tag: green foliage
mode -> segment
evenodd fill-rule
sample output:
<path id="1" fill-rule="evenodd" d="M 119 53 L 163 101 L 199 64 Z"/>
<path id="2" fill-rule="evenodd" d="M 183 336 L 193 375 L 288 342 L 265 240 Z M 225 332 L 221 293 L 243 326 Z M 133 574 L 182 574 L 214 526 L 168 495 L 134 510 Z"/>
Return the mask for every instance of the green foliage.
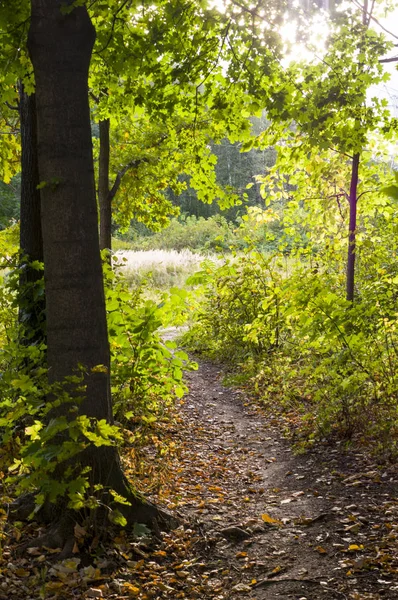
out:
<path id="1" fill-rule="evenodd" d="M 173 219 L 168 227 L 153 235 L 144 238 L 140 238 L 136 241 L 132 243 L 132 249 L 140 250 L 159 249 L 180 251 L 186 249 L 202 252 L 228 250 L 235 240 L 233 224 L 230 224 L 223 216 L 215 216 L 208 219 L 192 216 L 189 216 L 178 219 Z"/>
<path id="2" fill-rule="evenodd" d="M 182 251 L 188 249 L 194 252 L 204 253 L 209 252 L 226 252 L 244 250 L 253 246 L 268 251 L 274 250 L 279 246 L 283 232 L 280 214 L 273 208 L 264 209 L 259 206 L 247 207 L 245 213 L 234 221 L 229 220 L 219 214 L 208 218 L 182 215 L 179 219 L 171 220 L 170 225 L 155 234 L 140 235 L 131 230 L 130 236 L 131 242 L 125 245 L 126 249 L 141 250 L 149 250 L 158 249 Z M 116 242 L 115 249 L 123 249 L 123 243 Z"/>
<path id="3" fill-rule="evenodd" d="M 16 175 L 8 185 L 0 181 L 0 230 L 6 228 L 16 222 L 19 217 L 20 176 Z"/>
<path id="4" fill-rule="evenodd" d="M 124 278 L 109 267 L 105 267 L 108 325 L 111 350 L 111 383 L 115 418 L 122 423 L 132 422 L 140 425 L 153 422 L 167 409 L 176 397 L 181 398 L 187 391 L 183 378 L 183 370 L 195 368 L 195 364 L 189 361 L 185 352 L 178 351 L 174 342 L 163 342 L 158 330 L 163 326 L 171 304 L 184 306 L 185 293 L 172 290 L 171 294 L 165 294 L 163 302 L 158 306 L 154 301 L 144 299 L 142 287 L 130 292 Z"/>
<path id="5" fill-rule="evenodd" d="M 319 254 L 316 262 L 303 259 L 285 271 L 283 262 L 265 260 L 261 255 L 252 253 L 220 267 L 203 271 L 198 277 L 206 286 L 205 301 L 192 328 L 184 338 L 188 347 L 240 364 L 240 371 L 246 375 L 249 387 L 272 412 L 281 411 L 289 428 L 294 432 L 299 445 L 313 442 L 316 438 L 336 435 L 348 439 L 354 438 L 359 443 L 372 443 L 378 452 L 395 453 L 398 449 L 398 408 L 395 400 L 398 390 L 398 329 L 396 321 L 396 305 L 398 279 L 396 266 L 389 255 L 392 249 L 375 239 L 361 263 L 361 295 L 355 308 L 340 296 L 345 277 L 339 268 L 338 257 L 329 252 L 323 263 Z"/>
<path id="6" fill-rule="evenodd" d="M 184 338 L 196 340 L 195 349 L 208 348 L 216 355 L 235 360 L 241 360 L 250 355 L 256 355 L 269 350 L 279 343 L 278 336 L 278 327 L 279 315 L 278 298 L 275 294 L 279 284 L 273 277 L 274 273 L 271 268 L 271 264 L 259 254 L 254 252 L 232 262 L 228 260 L 223 266 L 217 267 L 209 263 L 205 265 L 205 269 L 197 275 L 188 280 L 188 283 L 207 283 L 205 296 L 206 301 L 198 317 L 198 324 Z"/>
<path id="7" fill-rule="evenodd" d="M 0 231 L 0 253 L 2 257 L 6 262 L 0 266 L 5 269 L 8 260 L 8 262 L 11 267 L 14 263 L 12 257 L 15 257 L 16 252 L 19 246 L 19 225 L 15 224 Z"/>
<path id="8" fill-rule="evenodd" d="M 116 0 L 113 4 L 115 19 L 109 19 L 109 8 L 96 3 L 89 8 L 97 33 L 97 48 L 93 55 L 89 82 L 94 102 L 93 112 L 98 121 L 110 118 L 111 132 L 111 186 L 117 183 L 113 200 L 114 220 L 123 229 L 127 229 L 132 217 L 157 231 L 166 225 L 170 217 L 178 215 L 178 207 L 169 200 L 172 193 L 176 199 L 185 191 L 187 179 L 199 200 L 207 205 L 216 202 L 224 209 L 240 203 L 243 196 L 227 181 L 219 182 L 215 170 L 217 157 L 210 145 L 227 138 L 233 143 L 249 137 L 251 126 L 247 115 L 259 113 L 259 106 L 247 91 L 252 79 L 249 69 L 257 64 L 269 73 L 280 51 L 279 36 L 273 31 L 261 29 L 261 17 L 249 16 L 243 8 L 240 17 L 226 5 L 222 12 L 207 2 L 189 2 L 178 0 L 171 3 L 160 1 L 149 7 L 138 7 Z M 249 30 L 261 37 L 261 44 L 250 39 Z M 278 3 L 270 1 L 276 13 L 282 14 Z M 265 43 L 272 47 L 273 53 L 261 48 Z"/>
<path id="9" fill-rule="evenodd" d="M 0 286 L 1 330 L 0 365 L 2 374 L 0 381 L 0 425 L 2 440 L 1 467 L 9 472 L 7 482 L 16 486 L 16 493 L 20 494 L 26 491 L 33 491 L 37 494 L 35 510 L 39 510 L 45 501 L 55 502 L 59 497 L 66 497 L 70 508 L 94 507 L 94 497 L 89 489 L 89 473 L 79 458 L 91 445 L 97 446 L 113 444 L 121 437 L 116 428 L 108 426 L 105 422 L 88 418 L 78 413 L 85 387 L 84 370 L 62 383 L 49 384 L 46 364 L 46 346 L 42 336 L 32 340 L 25 332 L 24 321 L 18 318 L 18 309 L 25 315 L 35 307 L 28 307 L 20 299 L 25 296 L 19 286 L 20 272 L 17 267 L 18 255 L 15 255 L 9 266 L 14 266 Z M 29 294 L 29 297 L 41 296 L 44 283 L 40 280 L 28 285 L 37 287 L 37 294 Z"/>

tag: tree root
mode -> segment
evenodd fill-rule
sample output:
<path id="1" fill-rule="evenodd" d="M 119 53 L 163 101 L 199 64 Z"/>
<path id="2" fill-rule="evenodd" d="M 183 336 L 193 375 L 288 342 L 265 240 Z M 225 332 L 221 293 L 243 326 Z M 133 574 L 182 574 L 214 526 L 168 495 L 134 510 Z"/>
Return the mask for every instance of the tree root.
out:
<path id="1" fill-rule="evenodd" d="M 168 531 L 179 526 L 181 521 L 168 512 L 148 501 L 135 495 L 130 490 L 128 498 L 130 505 L 122 505 L 111 502 L 112 506 L 106 506 L 98 508 L 85 515 L 86 519 L 79 512 L 67 508 L 63 499 L 55 505 L 47 502 L 33 515 L 35 521 L 46 526 L 46 530 L 41 536 L 21 545 L 17 552 L 22 553 L 29 547 L 34 547 L 55 549 L 60 548 L 60 552 L 53 555 L 57 561 L 71 556 L 76 550 L 75 525 L 78 524 L 86 528 L 89 521 L 88 533 L 90 532 L 87 540 L 98 535 L 106 536 L 107 529 L 111 530 L 112 526 L 109 520 L 109 515 L 112 508 L 117 508 L 123 515 L 127 522 L 127 529 L 133 528 L 136 523 L 146 524 L 154 536 L 160 537 L 161 531 Z M 27 521 L 35 509 L 35 496 L 32 492 L 20 497 L 8 506 L 10 521 Z"/>
<path id="2" fill-rule="evenodd" d="M 9 506 L 9 520 L 25 521 L 31 518 L 47 527 L 47 531 L 39 538 L 33 541 L 30 545 L 39 547 L 62 548 L 61 555 L 57 554 L 57 559 L 70 555 L 75 546 L 75 525 L 79 524 L 87 531 L 87 538 L 106 535 L 106 531 L 112 528 L 110 516 L 121 513 L 126 520 L 128 529 L 137 524 L 145 524 L 155 536 L 159 537 L 161 531 L 167 531 L 177 527 L 182 522 L 166 510 L 160 508 L 146 499 L 134 490 L 122 471 L 116 448 L 104 447 L 94 449 L 90 448 L 79 456 L 81 466 L 90 465 L 90 482 L 93 486 L 99 483 L 102 487 L 101 495 L 97 498 L 99 502 L 97 509 L 74 510 L 67 507 L 67 502 L 66 498 L 61 498 L 55 503 L 45 502 L 39 510 L 35 502 L 35 494 L 31 493 L 23 495 Z M 124 498 L 123 503 L 117 502 L 111 492 Z M 57 476 L 62 480 L 62 473 L 58 472 Z"/>

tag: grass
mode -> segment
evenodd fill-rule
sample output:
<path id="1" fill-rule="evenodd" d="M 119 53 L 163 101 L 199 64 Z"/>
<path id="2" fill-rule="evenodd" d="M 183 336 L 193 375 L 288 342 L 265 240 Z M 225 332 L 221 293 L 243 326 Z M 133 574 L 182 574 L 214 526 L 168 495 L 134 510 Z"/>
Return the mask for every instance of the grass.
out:
<path id="1" fill-rule="evenodd" d="M 120 264 L 128 282 L 133 288 L 145 281 L 153 288 L 165 290 L 175 286 L 180 287 L 184 285 L 186 279 L 200 268 L 201 263 L 206 259 L 216 262 L 220 260 L 214 255 L 204 255 L 198 254 L 186 249 L 181 251 L 171 250 L 156 250 L 142 251 L 120 250 L 115 253 L 114 258 Z"/>

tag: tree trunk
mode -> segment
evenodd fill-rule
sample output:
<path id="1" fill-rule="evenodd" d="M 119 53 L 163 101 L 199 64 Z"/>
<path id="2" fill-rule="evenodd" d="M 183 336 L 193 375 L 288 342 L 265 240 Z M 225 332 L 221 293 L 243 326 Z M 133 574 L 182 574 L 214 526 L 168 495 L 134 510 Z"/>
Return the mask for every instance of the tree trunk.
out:
<path id="1" fill-rule="evenodd" d="M 111 202 L 109 184 L 110 147 L 110 120 L 106 119 L 99 122 L 100 149 L 99 154 L 99 168 L 98 191 L 100 214 L 100 250 L 106 249 L 111 250 L 112 241 L 111 238 L 111 221 L 112 215 L 111 210 Z"/>
<path id="2" fill-rule="evenodd" d="M 357 192 L 360 154 L 356 153 L 353 157 L 352 166 L 350 188 L 349 204 L 350 208 L 349 227 L 349 237 L 348 248 L 347 267 L 346 290 L 346 300 L 353 302 L 354 298 L 355 269 L 356 235 L 357 207 Z"/>
<path id="3" fill-rule="evenodd" d="M 351 302 L 354 302 L 355 280 L 356 241 L 357 213 L 357 194 L 359 171 L 360 157 L 360 153 L 358 152 L 353 155 L 351 174 L 349 202 L 350 209 L 349 226 L 349 235 L 348 250 L 347 265 L 346 288 L 346 299 Z M 368 0 L 364 0 L 362 11 L 362 23 L 365 29 L 369 26 L 370 15 L 368 15 Z"/>
<path id="4" fill-rule="evenodd" d="M 40 192 L 37 188 L 40 182 L 37 155 L 36 103 L 34 94 L 29 95 L 25 92 L 23 84 L 19 84 L 19 104 L 21 139 L 21 193 L 20 216 L 20 248 L 22 259 L 20 281 L 19 310 L 19 320 L 24 325 L 23 343 L 30 344 L 44 340 L 43 326 L 45 302 L 44 292 L 40 293 L 39 282 L 42 278 L 42 271 L 31 267 L 30 263 L 34 261 L 43 262 L 43 245 L 41 223 L 41 211 Z"/>
<path id="5" fill-rule="evenodd" d="M 110 362 L 101 261 L 99 249 L 98 224 L 88 98 L 88 70 L 95 37 L 95 32 L 85 7 L 73 8 L 68 14 L 61 10 L 73 0 L 31 0 L 31 23 L 28 38 L 28 47 L 34 69 L 36 89 L 38 136 L 38 157 L 41 185 L 42 219 L 46 297 L 49 382 L 61 381 L 83 365 L 86 373 L 86 390 L 79 408 L 81 414 L 112 422 L 109 367 Z M 90 466 L 91 483 L 109 486 L 132 502 L 127 519 L 150 523 L 153 519 L 164 516 L 154 506 L 133 495 L 121 469 L 118 454 L 114 447 L 92 447 L 74 459 L 80 464 Z M 102 364 L 107 368 L 94 373 L 92 368 Z"/>
<path id="6" fill-rule="evenodd" d="M 60 9 L 66 4 L 60 0 L 32 0 L 32 15 L 28 46 L 35 72 L 38 132 L 38 155 L 41 187 L 43 242 L 47 299 L 48 360 L 51 381 L 60 381 L 75 371 L 79 364 L 89 370 L 100 363 L 109 369 L 109 353 L 101 263 L 99 249 L 87 81 L 91 53 L 96 33 L 84 8 L 73 9 L 71 13 L 63 15 Z M 109 373 L 88 375 L 84 414 L 110 419 Z"/>

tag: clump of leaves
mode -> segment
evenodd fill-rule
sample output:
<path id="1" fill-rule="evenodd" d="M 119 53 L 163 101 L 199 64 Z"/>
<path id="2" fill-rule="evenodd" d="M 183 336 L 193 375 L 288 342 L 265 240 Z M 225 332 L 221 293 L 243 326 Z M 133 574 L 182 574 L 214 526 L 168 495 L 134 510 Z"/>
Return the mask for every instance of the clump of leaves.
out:
<path id="1" fill-rule="evenodd" d="M 267 259 L 257 252 L 252 252 L 233 261 L 227 260 L 221 267 L 207 261 L 201 271 L 190 278 L 186 283 L 194 285 L 205 284 L 204 303 L 198 314 L 196 324 L 184 337 L 185 343 L 197 350 L 203 350 L 220 357 L 238 360 L 252 355 L 257 356 L 272 350 L 279 345 L 280 321 L 279 282 L 280 277 L 277 271 L 272 268 L 272 259 Z"/>

